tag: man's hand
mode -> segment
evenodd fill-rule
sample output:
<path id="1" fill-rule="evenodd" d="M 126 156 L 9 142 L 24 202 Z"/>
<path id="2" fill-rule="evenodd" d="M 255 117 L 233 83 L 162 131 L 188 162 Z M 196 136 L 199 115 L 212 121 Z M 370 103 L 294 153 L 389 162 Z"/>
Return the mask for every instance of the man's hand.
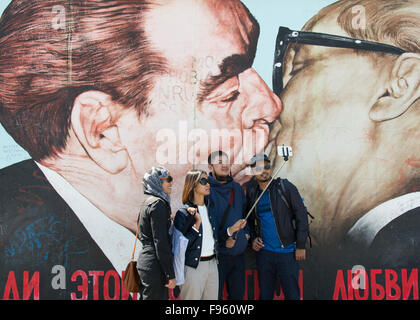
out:
<path id="1" fill-rule="evenodd" d="M 304 249 L 296 249 L 295 255 L 295 259 L 298 261 L 301 261 L 306 259 L 306 250 Z"/>
<path id="2" fill-rule="evenodd" d="M 170 289 L 171 289 L 175 288 L 176 284 L 176 280 L 174 277 L 172 280 L 171 278 L 165 286 L 166 287 Z"/>
<path id="3" fill-rule="evenodd" d="M 237 221 L 236 220 L 235 224 L 230 227 L 229 228 L 229 233 L 232 235 L 236 232 L 245 227 L 247 222 L 245 219 L 241 219 Z"/>
<path id="4" fill-rule="evenodd" d="M 261 251 L 259 250 L 264 247 L 264 245 L 261 238 L 260 237 L 256 237 L 258 238 L 255 238 L 252 244 L 252 246 L 253 250 L 259 252 L 257 251 Z"/>
<path id="5" fill-rule="evenodd" d="M 235 240 L 231 237 L 229 237 L 226 241 L 226 247 L 228 248 L 232 248 L 235 244 L 236 240 Z"/>

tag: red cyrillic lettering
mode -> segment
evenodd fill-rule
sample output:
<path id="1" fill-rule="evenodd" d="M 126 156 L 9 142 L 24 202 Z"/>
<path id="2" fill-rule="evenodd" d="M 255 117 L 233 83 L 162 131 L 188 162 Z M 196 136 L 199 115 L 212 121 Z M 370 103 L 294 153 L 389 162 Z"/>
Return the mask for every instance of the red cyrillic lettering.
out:
<path id="1" fill-rule="evenodd" d="M 344 279 L 343 270 L 339 269 L 337 272 L 336 278 L 334 291 L 333 296 L 333 300 L 338 300 L 340 293 L 343 300 L 347 300 L 346 287 L 345 289 Z"/>
<path id="2" fill-rule="evenodd" d="M 10 293 L 11 291 L 13 295 L 13 297 L 11 300 L 20 300 L 19 294 L 16 282 L 15 274 L 14 271 L 10 271 L 8 275 L 8 277 L 5 288 L 3 298 L 3 300 L 10 300 Z"/>
<path id="3" fill-rule="evenodd" d="M 384 299 L 385 295 L 385 291 L 384 287 L 376 282 L 376 275 L 382 273 L 382 270 L 380 269 L 371 269 L 370 272 L 371 284 L 372 300 L 380 300 Z"/>
<path id="4" fill-rule="evenodd" d="M 29 277 L 29 273 L 28 271 L 24 271 L 23 276 L 23 300 L 29 300 L 30 296 L 33 291 L 33 299 L 35 300 L 39 300 L 39 272 L 35 272 L 30 281 L 28 281 Z"/>
<path id="5" fill-rule="evenodd" d="M 353 294 L 353 270 L 348 270 L 347 273 L 347 285 L 348 293 L 347 300 L 352 300 L 354 299 Z"/>
<path id="6" fill-rule="evenodd" d="M 74 282 L 78 276 L 82 278 L 82 284 L 77 287 L 77 288 L 82 294 L 81 298 L 77 298 L 76 293 L 71 292 L 71 299 L 74 300 L 87 300 L 88 298 L 88 278 L 85 272 L 81 270 L 76 270 L 78 271 L 74 272 L 71 278 L 71 281 Z"/>
<path id="7" fill-rule="evenodd" d="M 401 289 L 397 283 L 398 277 L 397 272 L 391 269 L 386 269 L 385 272 L 386 293 L 386 299 L 389 300 L 399 300 L 401 296 Z M 396 295 L 392 295 L 392 290 L 394 290 Z"/>
<path id="8" fill-rule="evenodd" d="M 364 285 L 364 289 L 359 289 L 359 288 L 354 290 L 355 300 L 367 300 L 369 297 L 369 283 L 367 273 L 365 270 L 361 269 L 356 271 L 355 276 L 356 279 L 361 279 L 359 280 L 364 282 Z M 360 290 L 363 290 L 364 294 L 363 296 L 360 296 Z M 359 286 L 359 287 L 363 287 L 363 286 Z"/>
<path id="9" fill-rule="evenodd" d="M 258 278 L 258 272 L 255 268 L 254 270 L 254 293 L 255 299 L 259 299 L 260 292 Z"/>
<path id="10" fill-rule="evenodd" d="M 93 278 L 93 299 L 95 300 L 99 300 L 99 277 L 104 275 L 104 272 L 102 271 L 89 271 L 89 276 L 92 276 Z"/>
<path id="11" fill-rule="evenodd" d="M 407 272 L 406 268 L 401 270 L 402 276 L 402 282 L 403 300 L 407 300 L 409 298 L 411 290 L 413 291 L 413 299 L 417 300 L 419 299 L 418 290 L 418 269 L 416 268 L 417 269 L 412 269 L 412 271 L 409 278 L 407 280 Z"/>
<path id="12" fill-rule="evenodd" d="M 115 270 L 111 270 L 107 272 L 106 273 L 104 279 L 104 299 L 107 300 L 119 300 L 120 292 L 120 279 L 118 274 Z M 114 278 L 114 297 L 111 298 L 109 295 L 109 280 L 111 276 Z"/>

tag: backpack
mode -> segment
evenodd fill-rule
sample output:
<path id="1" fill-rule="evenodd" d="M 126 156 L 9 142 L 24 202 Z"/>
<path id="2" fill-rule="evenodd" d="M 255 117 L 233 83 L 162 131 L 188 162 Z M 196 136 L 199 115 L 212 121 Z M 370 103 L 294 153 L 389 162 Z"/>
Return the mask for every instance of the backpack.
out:
<path id="1" fill-rule="evenodd" d="M 282 199 L 290 210 L 291 208 L 289 202 L 285 196 L 287 194 L 286 189 L 284 183 L 284 179 L 280 179 L 280 195 Z M 309 215 L 308 228 L 308 235 L 310 246 L 311 249 L 312 247 L 312 242 L 310 234 L 309 227 L 312 222 L 315 218 L 306 210 L 308 217 Z M 296 229 L 295 221 L 294 218 L 292 222 L 294 227 Z M 306 209 L 306 205 L 305 208 Z"/>

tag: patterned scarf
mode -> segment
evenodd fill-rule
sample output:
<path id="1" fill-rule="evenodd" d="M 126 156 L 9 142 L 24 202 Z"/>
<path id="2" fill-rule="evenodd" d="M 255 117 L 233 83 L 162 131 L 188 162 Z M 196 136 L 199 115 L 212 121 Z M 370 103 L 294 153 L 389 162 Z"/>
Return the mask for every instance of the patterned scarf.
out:
<path id="1" fill-rule="evenodd" d="M 144 174 L 143 182 L 144 192 L 148 193 L 161 198 L 170 203 L 170 196 L 163 191 L 162 182 L 161 178 L 168 177 L 169 173 L 167 169 L 163 167 L 154 167 L 148 172 Z"/>

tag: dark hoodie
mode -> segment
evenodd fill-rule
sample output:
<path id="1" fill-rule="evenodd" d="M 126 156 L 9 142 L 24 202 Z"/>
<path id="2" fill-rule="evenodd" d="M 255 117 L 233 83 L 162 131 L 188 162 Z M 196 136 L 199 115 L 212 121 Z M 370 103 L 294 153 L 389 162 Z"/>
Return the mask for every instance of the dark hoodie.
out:
<path id="1" fill-rule="evenodd" d="M 244 218 L 246 206 L 246 198 L 241 186 L 230 177 L 228 177 L 227 183 L 221 183 L 215 179 L 210 172 L 209 177 L 210 185 L 211 189 L 209 197 L 210 200 L 209 205 L 209 214 L 216 218 L 216 223 L 215 227 L 219 230 L 218 239 L 218 248 L 217 246 L 218 253 L 230 255 L 238 255 L 243 253 L 247 247 L 248 241 L 246 238 L 245 234 L 249 234 L 248 226 L 238 232 L 236 236 L 236 241 L 233 248 L 225 248 L 226 240 L 228 239 L 227 228 L 233 225 L 237 221 Z M 234 201 L 227 215 L 226 221 L 223 227 L 219 228 L 222 221 L 223 215 L 230 199 L 230 192 L 233 187 L 234 193 Z"/>

